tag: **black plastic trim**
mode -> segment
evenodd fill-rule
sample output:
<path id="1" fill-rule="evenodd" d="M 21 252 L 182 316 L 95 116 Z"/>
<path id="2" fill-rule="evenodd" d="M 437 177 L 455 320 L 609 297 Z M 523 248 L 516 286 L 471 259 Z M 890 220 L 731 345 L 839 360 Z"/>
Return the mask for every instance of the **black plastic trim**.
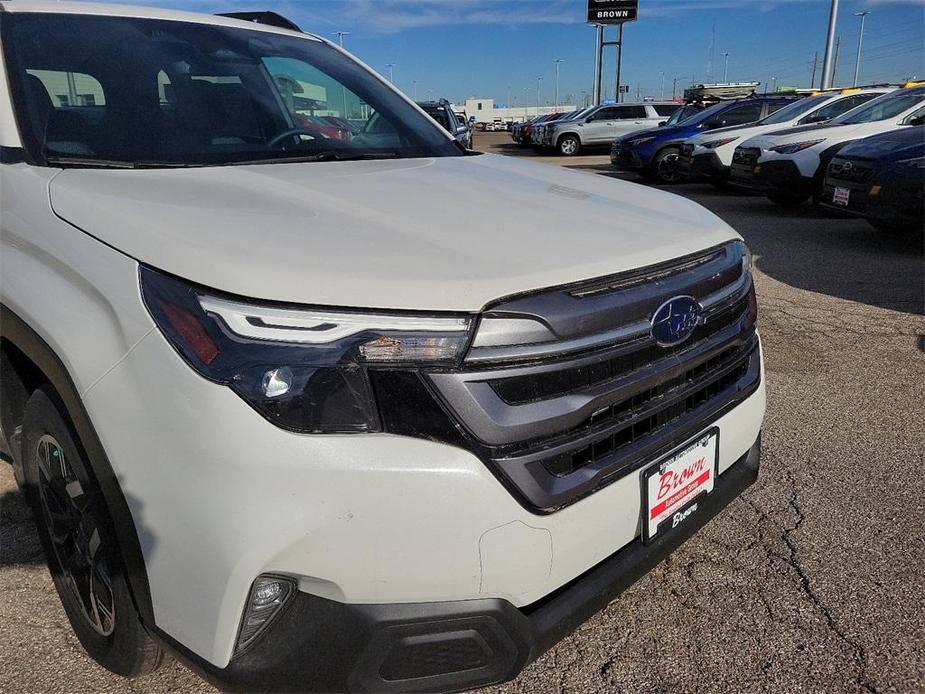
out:
<path id="1" fill-rule="evenodd" d="M 5 305 L 0 304 L 0 335 L 14 345 L 40 369 L 58 393 L 76 430 L 80 442 L 86 454 L 94 476 L 103 494 L 119 546 L 136 609 L 146 626 L 154 625 L 154 614 L 143 555 L 132 515 L 115 473 L 69 373 L 61 360 L 51 347 L 22 319 Z"/>
<path id="2" fill-rule="evenodd" d="M 209 663 L 162 632 L 156 632 L 170 650 L 208 680 L 225 691 L 300 692 L 452 692 L 504 682 L 515 678 L 523 669 L 606 606 L 692 536 L 758 478 L 761 443 L 760 435 L 750 450 L 718 477 L 714 491 L 702 499 L 697 510 L 678 526 L 658 536 L 647 546 L 638 538 L 585 573 L 533 604 L 519 609 L 506 600 L 492 598 L 432 603 L 352 605 L 332 601 L 299 592 L 282 614 L 251 650 L 222 668 Z M 439 645 L 470 637 L 486 652 L 487 660 L 456 671 L 446 671 L 452 661 L 434 657 L 432 674 L 405 679 L 387 679 L 402 659 L 400 649 L 410 642 Z"/>

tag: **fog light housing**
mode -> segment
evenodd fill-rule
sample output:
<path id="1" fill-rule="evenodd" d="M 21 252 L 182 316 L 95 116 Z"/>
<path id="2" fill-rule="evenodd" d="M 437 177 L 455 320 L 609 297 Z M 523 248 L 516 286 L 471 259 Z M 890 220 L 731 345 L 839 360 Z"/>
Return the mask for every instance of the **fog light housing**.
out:
<path id="1" fill-rule="evenodd" d="M 271 575 L 258 576 L 252 585 L 245 610 L 243 615 L 235 648 L 235 655 L 241 653 L 257 639 L 280 613 L 285 605 L 296 590 L 294 582 L 290 579 Z"/>

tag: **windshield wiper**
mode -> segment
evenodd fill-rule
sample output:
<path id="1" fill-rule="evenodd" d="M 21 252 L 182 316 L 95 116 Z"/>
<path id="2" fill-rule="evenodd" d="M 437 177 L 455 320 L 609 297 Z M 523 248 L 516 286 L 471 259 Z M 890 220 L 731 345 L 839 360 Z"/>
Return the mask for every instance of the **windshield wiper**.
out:
<path id="1" fill-rule="evenodd" d="M 63 168 L 95 168 L 118 169 L 143 169 L 166 168 L 181 168 L 200 167 L 204 164 L 186 163 L 182 162 L 138 161 L 110 160 L 102 159 L 71 157 L 60 157 L 52 156 L 45 158 L 46 163 Z"/>
<path id="2" fill-rule="evenodd" d="M 327 150 L 309 154 L 242 160 L 227 163 L 231 165 L 255 165 L 281 163 L 294 163 L 336 161 L 346 161 L 388 159 L 395 159 L 401 156 L 396 152 L 360 152 Z"/>

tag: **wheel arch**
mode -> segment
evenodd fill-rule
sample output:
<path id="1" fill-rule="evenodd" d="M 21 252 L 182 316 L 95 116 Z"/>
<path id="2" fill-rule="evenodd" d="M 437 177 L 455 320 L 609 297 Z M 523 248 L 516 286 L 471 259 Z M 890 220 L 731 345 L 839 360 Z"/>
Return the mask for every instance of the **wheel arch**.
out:
<path id="1" fill-rule="evenodd" d="M 0 425 L 8 436 L 12 431 L 8 426 L 17 427 L 21 424 L 26 401 L 34 390 L 48 383 L 54 389 L 64 407 L 90 465 L 92 473 L 102 492 L 125 567 L 128 583 L 135 606 L 144 624 L 150 627 L 154 625 L 154 615 L 146 568 L 133 517 L 116 475 L 70 375 L 62 361 L 50 346 L 22 319 L 5 305 L 0 305 L 2 320 L 0 335 L 0 380 L 4 393 L 3 404 L 0 408 Z M 14 465 L 21 464 L 21 451 L 14 450 Z M 13 389 L 12 397 L 8 398 L 7 384 Z"/>
<path id="2" fill-rule="evenodd" d="M 563 139 L 568 136 L 574 136 L 578 141 L 580 146 L 583 143 L 579 134 L 576 130 L 569 130 L 559 134 L 556 139 L 555 145 L 557 149 Z"/>

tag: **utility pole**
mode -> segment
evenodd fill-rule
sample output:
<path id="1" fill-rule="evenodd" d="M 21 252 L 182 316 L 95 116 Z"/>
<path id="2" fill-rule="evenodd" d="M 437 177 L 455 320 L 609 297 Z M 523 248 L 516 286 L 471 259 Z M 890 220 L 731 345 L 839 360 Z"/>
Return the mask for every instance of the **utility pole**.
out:
<path id="1" fill-rule="evenodd" d="M 831 0 L 831 4 L 825 51 L 822 71 L 821 88 L 824 89 L 831 87 L 833 79 L 832 61 L 838 8 L 838 0 Z"/>
<path id="2" fill-rule="evenodd" d="M 678 77 L 673 78 L 672 95 L 672 99 L 673 101 L 676 97 L 676 89 Z"/>
<path id="3" fill-rule="evenodd" d="M 619 23 L 619 35 L 617 49 L 616 81 L 615 98 L 616 103 L 620 103 L 622 100 L 622 95 L 620 90 L 621 82 L 622 53 L 623 43 L 624 23 Z"/>
<path id="4" fill-rule="evenodd" d="M 830 86 L 834 87 L 837 86 L 837 79 L 836 75 L 840 50 L 840 36 L 837 36 L 835 42 L 834 57 L 833 61 L 831 78 L 831 82 Z"/>
<path id="5" fill-rule="evenodd" d="M 559 87 L 560 67 L 560 63 L 565 61 L 561 59 L 555 59 L 556 76 L 555 97 L 555 102 L 556 110 L 558 110 L 559 105 L 560 101 L 559 96 Z"/>
<path id="6" fill-rule="evenodd" d="M 601 91 L 604 35 L 604 29 L 603 25 L 596 25 L 596 42 L 594 68 L 594 76 L 592 100 L 595 106 L 601 104 Z"/>
<path id="7" fill-rule="evenodd" d="M 728 83 L 728 64 L 729 52 L 725 52 L 722 54 L 724 57 L 724 72 L 723 83 Z"/>
<path id="8" fill-rule="evenodd" d="M 812 75 L 811 79 L 810 88 L 815 88 L 815 80 L 817 67 L 818 57 L 818 50 L 814 52 L 814 57 L 812 65 Z"/>
<path id="9" fill-rule="evenodd" d="M 392 63 L 388 63 L 387 66 L 389 69 L 389 79 L 390 83 L 394 83 L 393 76 L 393 69 L 396 65 Z"/>
<path id="10" fill-rule="evenodd" d="M 859 33 L 858 44 L 855 69 L 853 86 L 857 87 L 859 79 L 859 71 L 861 55 L 861 51 L 864 32 L 865 20 L 866 16 L 871 13 L 868 11 L 854 13 L 854 16 L 861 18 Z"/>
<path id="11" fill-rule="evenodd" d="M 665 72 L 661 70 L 660 74 L 661 78 L 660 93 L 659 98 L 660 100 L 664 100 L 664 90 L 665 76 Z"/>

